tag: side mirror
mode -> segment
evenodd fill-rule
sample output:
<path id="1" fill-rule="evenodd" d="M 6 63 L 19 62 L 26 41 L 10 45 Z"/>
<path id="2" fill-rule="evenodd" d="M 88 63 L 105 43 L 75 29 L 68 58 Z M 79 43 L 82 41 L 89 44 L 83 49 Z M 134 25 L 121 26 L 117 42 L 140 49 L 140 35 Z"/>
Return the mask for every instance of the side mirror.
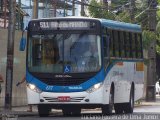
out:
<path id="1" fill-rule="evenodd" d="M 22 36 L 20 42 L 19 50 L 22 51 L 26 50 L 25 49 L 26 43 L 26 37 L 25 39 L 24 34 L 25 30 L 29 29 L 26 27 L 22 32 Z"/>
<path id="2" fill-rule="evenodd" d="M 24 38 L 23 35 L 20 41 L 19 51 L 20 49 L 20 51 L 24 51 L 25 50 L 26 42 L 26 38 Z"/>

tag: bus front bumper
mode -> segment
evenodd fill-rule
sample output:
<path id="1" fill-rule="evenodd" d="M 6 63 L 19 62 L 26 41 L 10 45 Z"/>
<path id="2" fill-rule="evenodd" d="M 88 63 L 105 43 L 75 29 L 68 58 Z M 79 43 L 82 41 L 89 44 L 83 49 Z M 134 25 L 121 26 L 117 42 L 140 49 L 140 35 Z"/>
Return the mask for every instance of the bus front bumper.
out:
<path id="1" fill-rule="evenodd" d="M 28 104 L 56 104 L 54 105 L 59 104 L 107 104 L 108 102 L 108 95 L 107 93 L 104 97 L 103 93 L 104 95 L 103 87 L 100 88 L 95 91 L 90 93 L 86 91 L 80 92 L 70 92 L 66 93 L 52 92 L 47 92 L 37 93 L 37 92 L 30 90 L 32 89 L 27 88 L 27 92 Z"/>

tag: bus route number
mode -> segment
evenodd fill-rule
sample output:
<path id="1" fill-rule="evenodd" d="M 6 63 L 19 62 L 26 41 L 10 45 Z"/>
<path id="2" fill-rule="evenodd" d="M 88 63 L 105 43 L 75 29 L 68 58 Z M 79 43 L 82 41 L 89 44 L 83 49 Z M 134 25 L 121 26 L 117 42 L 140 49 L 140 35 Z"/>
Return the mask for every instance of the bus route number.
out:
<path id="1" fill-rule="evenodd" d="M 48 86 L 47 85 L 46 90 L 53 90 L 53 86 Z"/>

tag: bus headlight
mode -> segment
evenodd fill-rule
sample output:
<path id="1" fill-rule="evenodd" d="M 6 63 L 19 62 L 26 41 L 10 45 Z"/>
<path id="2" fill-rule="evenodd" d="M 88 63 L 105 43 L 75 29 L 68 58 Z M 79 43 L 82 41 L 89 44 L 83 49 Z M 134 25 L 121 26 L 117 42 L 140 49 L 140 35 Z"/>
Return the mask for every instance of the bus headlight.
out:
<path id="1" fill-rule="evenodd" d="M 103 84 L 103 82 L 99 83 L 98 83 L 94 85 L 86 91 L 89 93 L 91 93 L 99 89 Z"/>
<path id="2" fill-rule="evenodd" d="M 27 84 L 27 87 L 33 91 L 39 93 L 43 92 L 39 89 L 33 84 Z"/>

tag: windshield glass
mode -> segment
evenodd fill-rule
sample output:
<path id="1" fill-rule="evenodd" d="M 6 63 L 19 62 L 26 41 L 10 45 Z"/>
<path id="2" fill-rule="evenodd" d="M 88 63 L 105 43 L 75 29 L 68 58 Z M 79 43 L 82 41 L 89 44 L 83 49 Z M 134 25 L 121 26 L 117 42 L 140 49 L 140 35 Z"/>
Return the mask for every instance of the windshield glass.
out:
<path id="1" fill-rule="evenodd" d="M 30 72 L 34 72 L 53 73 L 74 73 L 91 72 L 95 72 L 99 70 L 101 66 L 101 56 L 100 41 L 100 37 L 96 35 L 84 33 L 78 34 L 71 34 L 67 33 L 69 34 L 58 34 L 38 35 L 34 35 L 30 36 L 28 45 L 28 67 Z"/>

